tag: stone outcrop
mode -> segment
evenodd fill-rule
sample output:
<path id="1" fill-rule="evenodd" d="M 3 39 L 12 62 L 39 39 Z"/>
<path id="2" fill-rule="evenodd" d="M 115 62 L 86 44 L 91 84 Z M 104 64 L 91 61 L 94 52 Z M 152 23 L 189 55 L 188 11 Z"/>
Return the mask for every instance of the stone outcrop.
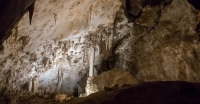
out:
<path id="1" fill-rule="evenodd" d="M 124 39 L 117 47 L 115 50 L 115 54 L 117 54 L 112 57 L 125 62 L 119 62 L 119 64 L 125 63 L 125 65 L 117 65 L 120 67 L 127 66 L 127 70 L 129 70 L 135 77 L 139 81 L 148 81 L 171 80 L 178 80 L 195 81 L 199 81 L 199 41 L 196 31 L 195 33 L 196 21 L 195 23 L 196 14 L 194 9 L 186 0 L 180 1 L 174 0 L 171 4 L 166 6 L 160 5 L 154 7 L 148 6 L 149 7 L 144 7 L 141 16 L 136 19 L 136 24 L 133 25 L 132 34 L 130 34 L 128 38 Z"/>
<path id="2" fill-rule="evenodd" d="M 105 72 L 101 73 L 101 74 L 94 78 L 93 83 L 96 84 L 98 90 L 100 91 L 104 90 L 104 87 L 111 87 L 117 85 L 119 86 L 117 87 L 121 87 L 126 84 L 127 85 L 131 85 L 136 84 L 138 83 L 136 79 L 127 71 L 120 69 L 115 69 Z"/>

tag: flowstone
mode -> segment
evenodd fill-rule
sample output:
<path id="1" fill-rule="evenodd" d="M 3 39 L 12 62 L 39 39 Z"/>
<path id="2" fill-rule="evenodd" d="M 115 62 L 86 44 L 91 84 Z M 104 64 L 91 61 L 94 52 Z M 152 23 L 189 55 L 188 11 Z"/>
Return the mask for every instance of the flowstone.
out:
<path id="1" fill-rule="evenodd" d="M 95 78 L 92 77 L 88 77 L 87 79 L 87 83 L 85 89 L 85 93 L 80 94 L 79 98 L 80 97 L 85 97 L 93 93 L 98 92 L 97 87 L 97 85 L 93 83 L 93 79 Z"/>

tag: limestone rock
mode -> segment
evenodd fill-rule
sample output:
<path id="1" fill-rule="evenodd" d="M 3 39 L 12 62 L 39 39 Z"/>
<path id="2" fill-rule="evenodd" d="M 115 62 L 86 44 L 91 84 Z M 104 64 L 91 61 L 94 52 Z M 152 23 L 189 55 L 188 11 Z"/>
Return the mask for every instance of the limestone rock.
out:
<path id="1" fill-rule="evenodd" d="M 199 54 L 200 54 L 199 38 L 195 30 L 197 24 L 196 21 L 196 14 L 194 8 L 185 0 L 180 1 L 174 0 L 170 4 L 160 9 L 160 16 L 156 17 L 153 15 L 148 15 L 152 9 L 154 12 L 159 9 L 157 6 L 153 7 L 149 7 L 146 11 L 142 13 L 138 20 L 138 24 L 133 26 L 133 30 L 132 34 L 128 37 L 123 39 L 121 43 L 117 47 L 115 51 L 116 54 L 111 56 L 107 63 L 113 63 L 109 68 L 125 68 L 139 81 L 154 81 L 173 80 L 196 81 L 200 81 L 199 72 L 200 74 L 199 67 L 199 59 L 200 61 Z M 148 18 L 156 18 L 157 22 L 149 21 Z M 153 26 L 150 30 L 146 27 Z"/>
<path id="2" fill-rule="evenodd" d="M 121 69 L 115 69 L 105 72 L 101 73 L 100 75 L 94 78 L 93 83 L 95 83 L 96 84 L 99 91 L 105 90 L 104 89 L 104 87 L 110 87 L 110 88 L 114 86 L 114 85 L 118 85 L 118 87 L 122 87 L 123 84 L 136 84 L 138 83 L 136 79 L 127 71 L 125 71 Z"/>
<path id="3" fill-rule="evenodd" d="M 133 84 L 138 82 L 153 81 L 179 80 L 199 82 L 200 78 L 200 47 L 198 33 L 197 25 L 199 21 L 195 8 L 190 5 L 187 0 L 70 0 L 37 0 L 35 3 L 35 10 L 31 26 L 29 26 L 29 19 L 27 13 L 12 30 L 10 35 L 0 48 L 0 89 L 5 88 L 9 90 L 8 94 L 17 91 L 22 92 L 26 91 L 29 85 L 29 91 L 32 91 L 31 86 L 35 88 L 34 92 L 41 94 L 51 94 L 57 92 L 69 95 L 78 95 L 77 84 L 84 76 L 88 76 L 89 64 L 93 70 L 90 75 L 96 77 L 94 81 L 100 91 L 105 87 L 111 87 L 117 84 L 121 86 L 124 84 Z M 90 56 L 89 48 L 91 44 L 94 46 L 94 56 L 89 63 Z M 31 85 L 31 80 L 27 78 L 34 78 L 35 75 L 37 80 L 32 80 L 35 84 Z M 88 89 L 93 89 L 93 85 L 89 83 Z M 104 71 L 109 71 L 104 73 Z M 26 96 L 22 94 L 21 96 Z"/>
<path id="4" fill-rule="evenodd" d="M 55 96 L 55 100 L 61 102 L 61 103 L 66 100 L 67 95 L 65 94 L 58 94 Z"/>

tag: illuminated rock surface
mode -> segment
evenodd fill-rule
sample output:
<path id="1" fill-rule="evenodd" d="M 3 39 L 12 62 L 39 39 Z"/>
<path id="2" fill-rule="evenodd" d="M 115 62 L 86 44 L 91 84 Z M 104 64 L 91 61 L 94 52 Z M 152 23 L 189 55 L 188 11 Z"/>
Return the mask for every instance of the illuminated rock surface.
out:
<path id="1" fill-rule="evenodd" d="M 29 21 L 28 14 L 25 15 L 19 23 L 13 33 L 4 44 L 3 44 L 5 48 L 3 52 L 0 56 L 1 68 L 2 75 L 1 76 L 1 88 L 8 86 L 9 90 L 27 90 L 23 89 L 23 85 L 25 89 L 29 78 L 38 77 L 39 83 L 37 92 L 41 94 L 46 93 L 66 93 L 70 95 L 74 94 L 77 87 L 76 86 L 77 82 L 85 75 L 89 67 L 89 44 L 94 43 L 95 51 L 97 59 L 95 60 L 94 64 L 100 64 L 103 56 L 100 56 L 100 42 L 104 42 L 105 38 L 101 38 L 102 36 L 100 32 L 97 31 L 104 30 L 104 26 L 111 25 L 113 24 L 116 13 L 121 5 L 121 2 L 117 0 L 102 0 L 97 1 L 91 0 L 73 1 L 59 0 L 61 1 L 50 0 L 48 1 L 42 0 L 40 1 L 36 1 L 32 24 L 33 25 L 29 26 Z M 108 37 L 111 34 L 107 34 Z"/>
<path id="2" fill-rule="evenodd" d="M 119 86 L 117 87 L 121 87 L 126 84 L 130 85 L 131 84 L 137 84 L 137 80 L 127 71 L 126 71 L 119 69 L 112 69 L 114 70 L 107 71 L 102 73 L 98 76 L 94 78 L 93 82 L 97 85 L 98 90 L 100 91 L 104 90 L 104 87 L 111 87 L 117 85 Z"/>

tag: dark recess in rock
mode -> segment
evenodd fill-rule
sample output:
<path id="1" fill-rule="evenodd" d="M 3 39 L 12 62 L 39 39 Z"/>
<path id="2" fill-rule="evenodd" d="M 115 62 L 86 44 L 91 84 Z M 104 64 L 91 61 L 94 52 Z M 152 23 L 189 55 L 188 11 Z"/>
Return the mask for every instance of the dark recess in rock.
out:
<path id="1" fill-rule="evenodd" d="M 0 15 L 0 24 L 1 22 L 0 29 L 0 45 L 2 45 L 5 39 L 6 40 L 8 38 L 11 33 L 11 30 L 21 18 L 28 8 L 31 17 L 33 14 L 34 8 L 34 4 L 35 0 L 1 0 L 0 3 L 0 13 L 4 15 Z M 32 17 L 29 18 L 32 19 Z"/>
<path id="2" fill-rule="evenodd" d="M 195 28 L 196 32 L 200 33 L 200 23 L 199 23 L 196 28 L 196 30 Z M 200 34 L 199 33 L 199 35 L 200 35 Z"/>
<path id="3" fill-rule="evenodd" d="M 173 0 L 165 0 L 165 6 L 171 4 Z"/>
<path id="4" fill-rule="evenodd" d="M 195 6 L 195 9 L 200 10 L 200 0 L 187 0 L 194 8 Z"/>
<path id="5" fill-rule="evenodd" d="M 200 0 L 187 0 L 195 9 L 200 10 Z M 200 23 L 197 19 L 197 22 L 199 22 L 197 25 L 196 29 L 194 30 L 198 33 L 199 39 L 200 41 Z M 196 18 L 200 18 L 200 17 L 198 17 Z M 198 16 L 198 12 L 197 15 Z"/>

